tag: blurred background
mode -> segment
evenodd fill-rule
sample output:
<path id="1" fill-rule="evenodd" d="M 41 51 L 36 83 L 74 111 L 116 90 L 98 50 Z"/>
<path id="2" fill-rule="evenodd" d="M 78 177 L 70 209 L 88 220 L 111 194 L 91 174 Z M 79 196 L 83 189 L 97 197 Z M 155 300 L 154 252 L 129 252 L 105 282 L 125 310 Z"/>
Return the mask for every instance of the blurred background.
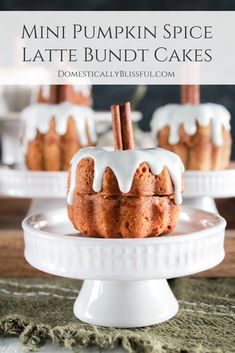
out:
<path id="1" fill-rule="evenodd" d="M 42 0 L 38 1 L 30 0 L 1 0 L 0 9 L 3 10 L 49 10 L 61 10 L 65 11 L 82 10 L 94 10 L 98 11 L 104 10 L 131 11 L 136 10 L 143 11 L 160 10 L 158 11 L 192 10 L 216 11 L 221 10 L 235 10 L 235 4 L 234 0 L 190 0 L 192 1 L 184 0 L 166 0 L 162 1 L 156 0 L 147 0 L 143 1 L 129 0 L 122 1 L 118 0 L 87 0 L 83 2 L 75 0 Z"/>
<path id="2" fill-rule="evenodd" d="M 162 1 L 156 0 L 146 0 L 142 1 L 132 0 L 87 0 L 83 1 L 73 0 L 0 0 L 0 11 L 58 10 L 63 11 L 95 10 L 99 11 L 103 10 L 148 11 L 168 11 L 185 10 L 191 11 L 195 10 L 210 11 L 235 11 L 235 0 L 166 0 Z M 1 276 L 10 277 L 41 276 L 42 274 L 27 265 L 23 257 L 23 244 L 21 226 L 21 222 L 29 208 L 31 200 L 27 198 L 2 198 L 0 204 L 0 262 Z M 108 111 L 111 104 L 119 103 L 130 99 L 134 103 L 134 109 L 140 111 L 143 117 L 138 126 L 144 131 L 148 131 L 153 111 L 161 105 L 180 102 L 180 87 L 163 85 L 143 86 L 126 86 L 93 86 L 94 111 Z M 235 140 L 235 85 L 228 86 L 214 85 L 214 86 L 201 86 L 201 102 L 212 102 L 224 105 L 232 114 L 232 135 Z M 2 115 L 10 116 L 3 111 L 14 112 L 19 111 L 30 102 L 28 96 L 24 94 L 29 88 L 23 87 L 0 87 L 0 124 Z M 225 217 L 228 223 L 228 228 L 235 229 L 235 198 L 218 200 L 217 205 L 220 214 Z M 226 249 L 227 255 L 224 266 L 216 275 L 234 275 L 234 234 L 233 238 L 227 237 Z M 7 144 L 12 145 L 11 135 L 19 134 L 18 126 L 4 123 L 4 132 L 8 134 Z M 235 143 L 233 147 L 232 159 L 235 160 Z M 10 114 L 14 121 L 18 115 Z"/>
<path id="3" fill-rule="evenodd" d="M 158 107 L 170 103 L 180 103 L 180 87 L 175 85 L 157 85 L 155 86 L 147 86 L 145 94 L 141 101 L 135 108 L 139 110 L 143 113 L 143 118 L 138 125 L 145 131 L 149 130 L 149 125 L 153 112 Z M 233 141 L 235 138 L 235 119 L 233 119 L 235 115 L 235 85 L 225 86 L 208 86 L 206 85 L 201 87 L 201 102 L 212 102 L 224 105 L 231 113 L 232 116 L 232 131 Z M 135 86 L 93 86 L 94 98 L 94 104 L 97 109 L 107 110 L 108 107 L 116 102 L 121 102 L 129 99 L 134 96 Z M 233 146 L 232 158 L 235 158 L 235 144 Z"/>
<path id="4" fill-rule="evenodd" d="M 122 1 L 118 0 L 88 0 L 84 1 L 70 0 L 42 0 L 38 1 L 26 0 L 1 0 L 0 5 L 0 10 L 22 10 L 59 10 L 63 11 L 88 10 L 104 10 L 147 11 L 155 10 L 164 11 L 186 10 L 221 11 L 235 10 L 235 0 L 178 0 L 180 1 L 170 0 L 161 1 L 155 0 L 147 0 L 143 1 L 129 0 Z M 169 103 L 175 103 L 179 102 L 179 86 L 156 86 L 147 86 L 143 99 L 138 102 L 134 108 L 139 110 L 143 113 L 143 118 L 139 124 L 140 128 L 145 131 L 149 131 L 149 124 L 153 111 L 160 106 Z M 93 86 L 94 104 L 94 109 L 107 111 L 112 104 L 129 100 L 133 98 L 136 87 L 132 86 Z M 224 105 L 231 113 L 235 117 L 235 86 L 221 86 L 202 86 L 201 91 L 201 101 L 218 103 Z M 235 137 L 235 119 L 232 119 L 232 132 L 233 140 Z M 232 158 L 235 159 L 235 146 L 233 146 Z"/>
<path id="5" fill-rule="evenodd" d="M 117 86 L 96 86 L 98 85 L 92 87 L 93 93 L 93 103 L 95 111 L 109 111 L 111 105 L 131 100 L 133 110 L 137 110 L 141 112 L 143 117 L 139 123 L 140 130 L 149 131 L 150 127 L 149 125 L 154 111 L 157 107 L 170 103 L 180 103 L 180 87 L 175 85 L 166 85 L 140 86 L 138 87 L 130 85 Z M 219 86 L 221 85 L 209 86 L 201 86 L 201 102 L 211 102 L 224 105 L 230 112 L 232 116 L 231 122 L 232 124 L 232 135 L 234 141 L 235 139 L 235 119 L 233 118 L 235 115 L 235 85 Z M 23 93 L 29 89 L 26 87 L 0 87 L 0 119 L 6 109 L 11 112 L 19 111 L 29 103 L 29 97 Z M 235 157 L 235 144 L 233 144 L 232 155 L 233 160 Z M 5 99 L 7 102 L 5 105 Z"/>

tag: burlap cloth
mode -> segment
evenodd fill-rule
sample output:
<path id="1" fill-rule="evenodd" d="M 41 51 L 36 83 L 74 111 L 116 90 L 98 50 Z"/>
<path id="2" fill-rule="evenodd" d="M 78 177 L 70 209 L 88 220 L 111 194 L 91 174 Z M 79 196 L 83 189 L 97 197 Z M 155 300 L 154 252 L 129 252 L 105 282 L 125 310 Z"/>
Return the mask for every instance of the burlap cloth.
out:
<path id="1" fill-rule="evenodd" d="M 127 352 L 135 353 L 235 353 L 235 279 L 184 279 L 172 280 L 171 286 L 180 304 L 180 310 L 174 318 L 162 324 L 142 329 L 119 329 L 95 327 L 82 323 L 74 317 L 72 308 L 80 283 L 76 281 L 56 279 L 32 279 L 28 280 L 16 279 L 0 279 L 0 333 L 6 335 L 17 335 L 25 346 L 33 351 L 43 345 L 48 338 L 62 347 L 68 347 L 77 352 L 81 348 L 96 345 L 102 348 L 109 348 L 121 345 Z"/>

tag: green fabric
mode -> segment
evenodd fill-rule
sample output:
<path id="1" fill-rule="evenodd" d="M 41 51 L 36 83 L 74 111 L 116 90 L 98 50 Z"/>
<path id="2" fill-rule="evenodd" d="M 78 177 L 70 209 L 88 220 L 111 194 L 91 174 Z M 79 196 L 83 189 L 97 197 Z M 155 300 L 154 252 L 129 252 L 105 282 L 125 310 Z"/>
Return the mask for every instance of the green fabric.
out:
<path id="1" fill-rule="evenodd" d="M 69 347 L 78 352 L 80 348 L 96 345 L 102 348 L 109 348 L 121 345 L 127 352 L 134 353 L 235 353 L 235 279 L 184 279 L 172 280 L 171 286 L 180 304 L 180 310 L 174 318 L 162 324 L 142 329 L 111 329 L 92 326 L 82 323 L 73 316 L 73 305 L 80 283 L 76 281 L 56 279 L 32 279 L 28 280 L 18 279 L 0 279 L 0 333 L 6 335 L 16 335 L 20 337 L 21 342 L 31 350 L 35 350 L 44 344 L 49 337 L 55 343 L 63 347 Z"/>

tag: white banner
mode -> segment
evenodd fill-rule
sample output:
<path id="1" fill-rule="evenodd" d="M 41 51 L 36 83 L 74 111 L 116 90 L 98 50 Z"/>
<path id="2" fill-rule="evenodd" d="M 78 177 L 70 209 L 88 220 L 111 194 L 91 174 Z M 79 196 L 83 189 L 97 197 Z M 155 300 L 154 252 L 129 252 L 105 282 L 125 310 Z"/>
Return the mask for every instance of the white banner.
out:
<path id="1" fill-rule="evenodd" d="M 0 44 L 1 48 L 0 63 L 0 84 L 62 84 L 66 83 L 117 84 L 190 84 L 194 83 L 207 84 L 235 84 L 235 43 L 234 39 L 235 27 L 235 12 L 133 12 L 56 12 L 0 12 Z"/>

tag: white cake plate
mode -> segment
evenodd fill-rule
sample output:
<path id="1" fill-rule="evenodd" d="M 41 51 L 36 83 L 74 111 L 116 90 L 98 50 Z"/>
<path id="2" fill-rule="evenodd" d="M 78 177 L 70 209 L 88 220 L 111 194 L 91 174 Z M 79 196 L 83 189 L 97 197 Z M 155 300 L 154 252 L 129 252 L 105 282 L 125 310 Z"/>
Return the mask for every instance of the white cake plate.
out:
<path id="1" fill-rule="evenodd" d="M 17 168 L 11 169 L 7 167 L 0 167 L 0 196 L 5 197 L 26 198 L 30 198 L 32 199 L 28 215 L 48 210 L 55 208 L 64 207 L 66 203 L 67 172 L 51 172 L 39 171 L 41 172 L 25 170 L 20 166 Z"/>
<path id="2" fill-rule="evenodd" d="M 27 217 L 23 222 L 25 246 L 25 258 L 33 267 L 48 273 L 65 277 L 85 280 L 79 295 L 74 305 L 74 313 L 76 317 L 87 323 L 110 327 L 141 327 L 160 323 L 173 317 L 178 312 L 178 303 L 165 279 L 184 276 L 208 269 L 220 263 L 224 257 L 224 232 L 226 223 L 224 219 L 211 213 L 195 209 L 183 208 L 177 228 L 171 235 L 141 239 L 111 239 L 89 238 L 81 236 L 72 226 L 68 219 L 66 209 L 62 209 Z"/>
<path id="3" fill-rule="evenodd" d="M 185 188 L 183 196 L 184 200 L 184 205 L 200 209 L 206 210 L 211 212 L 218 213 L 214 199 L 217 198 L 224 198 L 235 197 L 235 163 L 232 162 L 229 168 L 224 170 L 216 171 L 185 171 L 184 178 Z"/>
<path id="4" fill-rule="evenodd" d="M 67 172 L 37 172 L 26 170 L 20 166 L 13 169 L 5 167 L 0 167 L 0 196 L 5 197 L 28 198 L 32 198 L 31 204 L 28 215 L 61 207 L 65 205 L 67 178 Z M 184 205 L 195 208 L 206 210 L 211 212 L 218 213 L 215 203 L 214 198 L 218 198 L 235 197 L 235 163 L 232 162 L 229 169 L 218 171 L 186 171 L 184 175 L 185 186 L 184 195 Z"/>

